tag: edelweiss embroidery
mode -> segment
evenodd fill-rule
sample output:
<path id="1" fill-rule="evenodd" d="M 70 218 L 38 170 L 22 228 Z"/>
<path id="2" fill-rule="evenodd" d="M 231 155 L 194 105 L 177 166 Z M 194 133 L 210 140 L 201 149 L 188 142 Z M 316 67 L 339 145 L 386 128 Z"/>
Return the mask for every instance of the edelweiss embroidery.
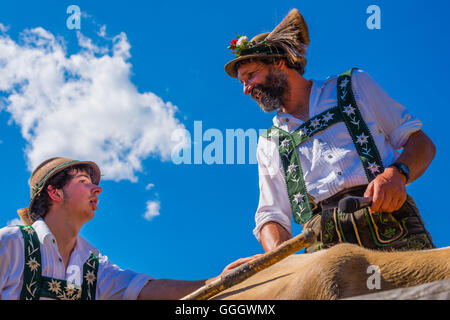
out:
<path id="1" fill-rule="evenodd" d="M 86 262 L 83 267 L 83 276 L 84 280 L 81 288 L 65 280 L 60 280 L 42 276 L 42 272 L 40 248 L 40 244 L 35 230 L 30 226 L 19 226 L 24 237 L 25 263 L 21 300 L 37 300 L 42 296 L 60 300 L 68 300 L 95 299 L 95 295 L 98 266 L 98 258 L 92 253 Z"/>
<path id="2" fill-rule="evenodd" d="M 295 222 L 302 224 L 305 223 L 312 217 L 312 211 L 308 200 L 308 195 L 305 183 L 298 153 L 296 149 L 304 142 L 333 125 L 340 122 L 344 122 L 353 141 L 356 149 L 360 157 L 369 182 L 375 178 L 375 176 L 384 170 L 379 154 L 372 137 L 358 109 L 351 90 L 351 70 L 338 77 L 337 86 L 338 106 L 325 111 L 302 124 L 298 129 L 291 134 L 274 126 L 267 131 L 266 138 L 279 137 L 281 142 L 279 146 L 279 151 L 284 167 L 288 192 Z"/>

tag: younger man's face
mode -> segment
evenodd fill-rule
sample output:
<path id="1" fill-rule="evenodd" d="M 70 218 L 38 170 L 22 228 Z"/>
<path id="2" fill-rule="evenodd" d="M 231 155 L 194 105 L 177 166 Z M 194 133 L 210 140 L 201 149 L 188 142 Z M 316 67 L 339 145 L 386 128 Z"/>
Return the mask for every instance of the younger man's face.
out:
<path id="1" fill-rule="evenodd" d="M 63 187 L 63 206 L 71 212 L 76 212 L 78 217 L 87 221 L 93 218 L 94 214 L 97 209 L 98 197 L 102 190 L 98 185 L 93 184 L 90 176 L 86 171 L 71 170 L 72 179 Z"/>

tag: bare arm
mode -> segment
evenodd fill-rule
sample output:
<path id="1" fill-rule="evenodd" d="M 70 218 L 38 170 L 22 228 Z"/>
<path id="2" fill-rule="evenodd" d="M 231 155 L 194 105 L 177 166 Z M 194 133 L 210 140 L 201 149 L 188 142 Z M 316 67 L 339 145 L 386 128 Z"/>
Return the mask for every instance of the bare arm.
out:
<path id="1" fill-rule="evenodd" d="M 235 268 L 244 263 L 257 258 L 260 254 L 239 259 L 227 265 L 220 275 L 206 280 L 191 281 L 167 279 L 156 279 L 148 282 L 141 291 L 137 299 L 140 300 L 178 300 L 201 287 L 215 280 Z"/>
<path id="2" fill-rule="evenodd" d="M 291 238 L 289 233 L 280 224 L 271 221 L 264 224 L 260 231 L 260 242 L 263 246 L 265 253 L 275 248 L 285 241 Z"/>
<path id="3" fill-rule="evenodd" d="M 409 182 L 411 182 L 422 176 L 431 163 L 436 153 L 436 148 L 434 144 L 428 136 L 422 131 L 418 131 L 410 136 L 406 144 L 405 144 L 403 152 L 397 160 L 397 162 L 401 162 L 405 164 L 409 167 L 410 171 L 410 177 Z"/>
<path id="4" fill-rule="evenodd" d="M 156 279 L 148 282 L 141 291 L 138 297 L 138 300 L 177 300 L 183 297 L 201 287 L 206 284 L 206 280 L 192 281 L 177 280 L 167 279 Z"/>
<path id="5" fill-rule="evenodd" d="M 372 205 L 370 209 L 373 212 L 381 211 L 386 212 L 392 212 L 400 209 L 407 197 L 405 185 L 407 179 L 394 167 L 387 167 L 385 171 L 377 176 L 368 186 L 364 196 L 373 198 Z M 410 177 L 409 182 L 413 181 L 420 177 L 426 170 L 429 166 L 435 155 L 436 151 L 436 147 L 427 135 L 422 131 L 418 131 L 411 135 L 405 145 L 402 153 L 396 162 L 401 162 L 407 165 L 410 170 Z"/>

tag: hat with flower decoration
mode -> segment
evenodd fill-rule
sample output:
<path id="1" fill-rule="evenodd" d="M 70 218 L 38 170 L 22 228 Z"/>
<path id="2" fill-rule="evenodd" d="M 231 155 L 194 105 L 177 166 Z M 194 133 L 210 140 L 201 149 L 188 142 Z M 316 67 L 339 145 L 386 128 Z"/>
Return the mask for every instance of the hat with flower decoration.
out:
<path id="1" fill-rule="evenodd" d="M 16 211 L 25 225 L 32 225 L 36 220 L 32 218 L 31 211 L 33 204 L 35 200 L 45 188 L 47 186 L 46 182 L 58 173 L 67 168 L 72 166 L 85 164 L 90 166 L 93 172 L 92 183 L 98 185 L 100 181 L 101 175 L 100 170 L 96 163 L 89 161 L 82 161 L 59 157 L 55 157 L 42 162 L 33 172 L 30 179 L 30 202 L 28 207 Z"/>
<path id="2" fill-rule="evenodd" d="M 289 13 L 273 31 L 260 34 L 254 37 L 249 42 L 247 37 L 239 34 L 236 39 L 232 40 L 228 48 L 233 51 L 235 58 L 225 65 L 225 71 L 232 77 L 237 77 L 236 64 L 241 61 L 249 59 L 278 57 L 286 59 L 289 65 L 294 66 L 301 65 L 304 67 L 306 64 L 306 51 L 309 44 L 309 34 L 307 25 L 303 17 L 297 9 L 292 9 Z"/>

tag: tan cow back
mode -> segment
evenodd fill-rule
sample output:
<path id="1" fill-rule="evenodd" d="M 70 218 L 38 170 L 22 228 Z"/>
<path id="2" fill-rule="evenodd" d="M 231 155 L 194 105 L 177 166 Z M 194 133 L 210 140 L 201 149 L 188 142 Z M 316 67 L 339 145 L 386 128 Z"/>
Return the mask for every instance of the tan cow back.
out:
<path id="1" fill-rule="evenodd" d="M 450 278 L 450 247 L 433 250 L 394 252 L 384 252 L 365 249 L 355 245 L 347 244 L 339 244 L 329 249 L 309 254 L 303 254 L 293 255 L 260 272 L 241 283 L 228 289 L 215 297 L 214 299 L 256 300 L 261 299 L 338 299 L 402 287 L 407 287 Z M 368 280 L 372 273 L 368 271 L 370 266 L 377 266 L 381 277 L 380 289 L 371 289 L 368 285 Z"/>

